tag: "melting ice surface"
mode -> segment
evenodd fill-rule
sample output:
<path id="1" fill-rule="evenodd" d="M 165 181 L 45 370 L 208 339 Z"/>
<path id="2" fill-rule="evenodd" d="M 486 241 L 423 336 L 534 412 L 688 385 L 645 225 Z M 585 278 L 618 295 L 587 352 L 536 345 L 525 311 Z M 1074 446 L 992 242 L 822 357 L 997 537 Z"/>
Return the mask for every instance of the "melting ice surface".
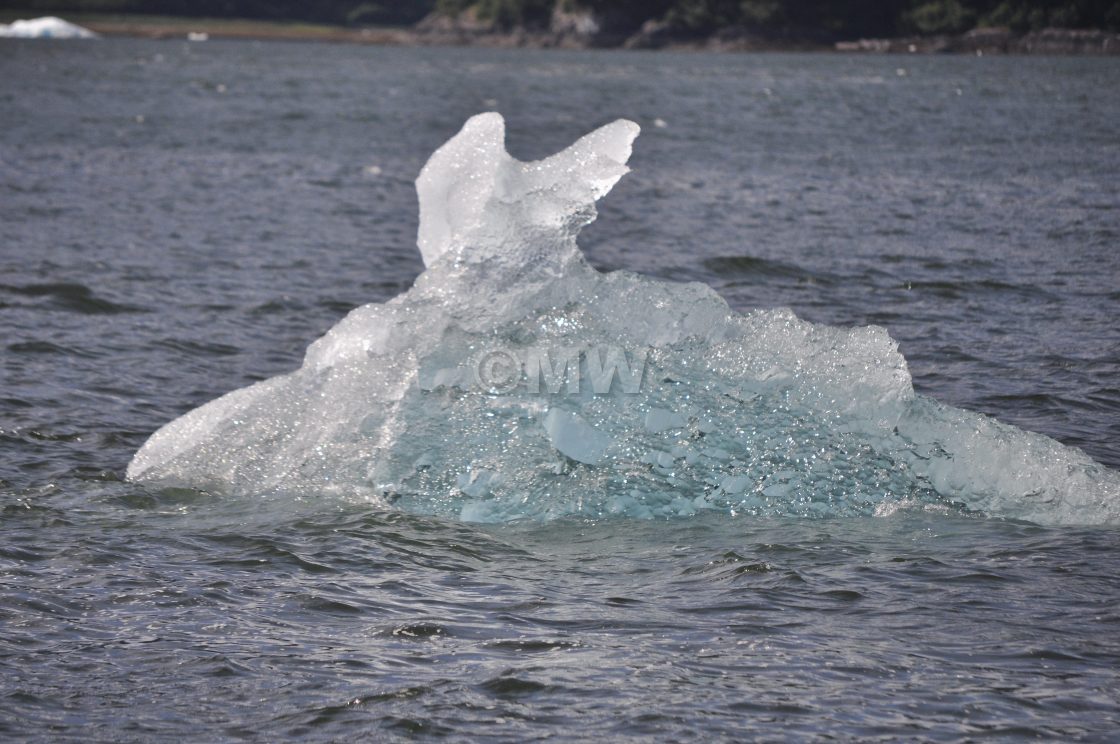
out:
<path id="1" fill-rule="evenodd" d="M 56 17 L 50 16 L 26 20 L 17 20 L 10 24 L 0 24 L 0 38 L 6 37 L 15 38 L 52 38 L 61 39 L 84 38 L 96 38 L 96 34 L 89 30 Z"/>
<path id="2" fill-rule="evenodd" d="M 623 271 L 601 274 L 586 263 L 576 244 L 577 232 L 596 217 L 595 204 L 624 174 L 638 126 L 621 120 L 600 128 L 548 160 L 523 164 L 505 153 L 503 118 L 492 112 L 474 117 L 428 161 L 416 182 L 420 203 L 419 245 L 426 267 L 411 290 L 386 303 L 360 306 L 308 349 L 301 369 L 222 396 L 161 428 L 137 453 L 127 471 L 133 481 L 248 496 L 362 497 L 417 512 L 486 521 L 583 515 L 684 516 L 706 508 L 751 515 L 829 516 L 880 514 L 902 507 L 967 510 L 1052 524 L 1120 522 L 1120 475 L 1050 439 L 915 394 L 905 360 L 883 327 L 837 328 L 804 322 L 787 310 L 758 310 L 739 316 L 706 284 L 664 283 Z"/>

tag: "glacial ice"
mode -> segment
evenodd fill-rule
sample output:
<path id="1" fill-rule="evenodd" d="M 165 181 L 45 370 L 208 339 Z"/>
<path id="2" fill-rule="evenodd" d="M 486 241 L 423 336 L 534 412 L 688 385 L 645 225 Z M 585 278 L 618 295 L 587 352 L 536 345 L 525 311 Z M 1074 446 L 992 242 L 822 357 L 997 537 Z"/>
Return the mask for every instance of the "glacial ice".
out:
<path id="1" fill-rule="evenodd" d="M 9 24 L 0 24 L 0 38 L 50 38 L 57 39 L 96 38 L 97 34 L 87 29 L 53 16 L 48 16 L 27 20 L 17 20 Z"/>
<path id="2" fill-rule="evenodd" d="M 915 394 L 905 360 L 883 327 L 841 328 L 806 323 L 787 310 L 757 310 L 739 316 L 709 287 L 699 283 L 667 283 L 624 272 L 601 273 L 588 266 L 575 243 L 578 231 L 596 217 L 595 204 L 625 173 L 638 125 L 620 120 L 596 130 L 552 158 L 524 164 L 505 153 L 503 118 L 492 112 L 474 117 L 428 161 L 417 181 L 420 210 L 418 243 L 426 268 L 409 291 L 386 303 L 360 306 L 309 347 L 300 369 L 225 395 L 165 425 L 134 455 L 127 478 L 156 487 L 177 486 L 236 495 L 361 498 L 407 510 L 477 521 L 554 518 L 566 515 L 687 516 L 705 508 L 759 516 L 841 516 L 887 514 L 904 505 L 957 509 L 1051 524 L 1120 522 L 1120 476 L 1072 447 Z"/>

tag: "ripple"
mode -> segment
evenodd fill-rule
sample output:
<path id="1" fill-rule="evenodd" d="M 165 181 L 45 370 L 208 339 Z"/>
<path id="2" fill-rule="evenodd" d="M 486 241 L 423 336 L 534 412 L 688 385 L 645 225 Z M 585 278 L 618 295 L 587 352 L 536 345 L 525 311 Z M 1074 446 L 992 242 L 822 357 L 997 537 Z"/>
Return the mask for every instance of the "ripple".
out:
<path id="1" fill-rule="evenodd" d="M 1120 117 L 1113 61 L 1069 58 L 914 58 L 914 74 L 898 80 L 893 59 L 824 55 L 645 55 L 225 42 L 211 47 L 109 38 L 92 47 L 5 45 L 1 118 L 0 281 L 0 739 L 363 741 L 427 736 L 455 740 L 954 740 L 1000 738 L 1109 741 L 1120 713 L 1120 538 L 1115 528 L 1065 529 L 900 508 L 891 517 L 803 522 L 699 514 L 672 522 L 595 520 L 485 527 L 402 514 L 341 495 L 243 501 L 192 490 L 143 491 L 119 479 L 130 456 L 152 430 L 182 410 L 237 386 L 291 370 L 308 344 L 356 305 L 394 296 L 418 274 L 412 178 L 434 144 L 490 96 L 509 112 L 511 146 L 532 158 L 572 140 L 588 120 L 623 115 L 673 124 L 644 135 L 633 173 L 601 208 L 613 214 L 589 228 L 586 245 L 591 262 L 715 285 L 739 309 L 787 306 L 816 323 L 888 326 L 925 393 L 1082 443 L 1105 463 L 1120 464 L 1117 256 L 1115 123 Z M 926 97 L 940 87 L 967 93 L 933 112 Z M 219 100 L 197 86 L 252 79 Z M 139 111 L 157 126 L 118 128 Z M 843 80 L 886 80 L 886 85 L 834 85 Z"/>
<path id="2" fill-rule="evenodd" d="M 95 296 L 92 290 L 84 285 L 73 283 L 38 283 L 25 285 L 8 285 L 0 284 L 0 290 L 24 297 L 45 299 L 49 308 L 88 315 L 117 314 L 124 313 L 143 312 L 142 308 L 124 304 L 115 303 Z"/>

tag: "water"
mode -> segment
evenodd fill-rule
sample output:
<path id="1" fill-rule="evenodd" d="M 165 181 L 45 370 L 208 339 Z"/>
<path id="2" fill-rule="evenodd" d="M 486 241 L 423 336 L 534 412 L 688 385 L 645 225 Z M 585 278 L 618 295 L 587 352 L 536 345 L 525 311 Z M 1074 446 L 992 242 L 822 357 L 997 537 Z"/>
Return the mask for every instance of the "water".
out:
<path id="1" fill-rule="evenodd" d="M 297 367 L 305 347 L 354 306 L 395 296 L 420 272 L 413 179 L 427 156 L 471 114 L 493 107 L 507 115 L 511 153 L 540 158 L 617 116 L 643 124 L 629 174 L 607 198 L 580 242 L 594 265 L 711 283 L 737 308 L 790 306 L 805 320 L 844 325 L 884 324 L 899 342 L 920 392 L 1080 447 L 1108 467 L 1120 467 L 1120 265 L 1120 101 L 1113 94 L 1117 60 L 511 52 L 389 49 L 321 45 L 107 41 L 86 44 L 0 43 L 0 578 L 0 736 L 12 739 L 331 739 L 412 734 L 519 741 L 539 738 L 1010 737 L 1108 739 L 1118 721 L 1119 536 L 1111 525 L 1058 528 L 907 507 L 875 518 L 758 520 L 711 513 L 678 520 L 579 520 L 486 527 L 383 510 L 337 499 L 258 503 L 184 491 L 149 492 L 121 481 L 128 459 L 157 426 L 223 392 Z"/>

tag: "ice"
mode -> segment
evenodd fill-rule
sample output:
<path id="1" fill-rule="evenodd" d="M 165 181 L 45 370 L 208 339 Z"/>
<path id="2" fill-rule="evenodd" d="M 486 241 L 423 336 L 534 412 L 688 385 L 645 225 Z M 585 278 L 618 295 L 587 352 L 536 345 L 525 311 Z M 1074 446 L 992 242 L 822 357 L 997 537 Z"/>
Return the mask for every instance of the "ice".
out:
<path id="1" fill-rule="evenodd" d="M 96 38 L 97 34 L 89 30 L 53 16 L 25 20 L 17 20 L 10 24 L 0 24 L 0 37 L 19 38 L 51 38 L 55 39 Z"/>
<path id="2" fill-rule="evenodd" d="M 417 241 L 426 267 L 450 252 L 456 260 L 474 263 L 498 259 L 504 263 L 527 264 L 559 238 L 573 240 L 579 229 L 595 219 L 594 202 L 607 193 L 625 172 L 638 125 L 620 120 L 590 133 L 562 153 L 541 161 L 524 164 L 505 153 L 504 119 L 495 112 L 471 117 L 458 135 L 434 153 L 416 181 L 421 214 Z"/>
<path id="3" fill-rule="evenodd" d="M 557 450 L 573 460 L 590 465 L 599 465 L 603 459 L 607 449 L 610 444 L 610 439 L 593 428 L 577 414 L 557 408 L 551 408 L 543 419 L 543 425 L 553 446 Z"/>
<path id="4" fill-rule="evenodd" d="M 473 521 L 619 515 L 638 518 L 683 517 L 708 508 L 742 516 L 883 516 L 904 508 L 951 510 L 1059 524 L 1120 522 L 1120 477 L 1072 447 L 915 394 L 905 361 L 887 332 L 880 327 L 840 328 L 806 323 L 787 310 L 758 310 L 739 316 L 707 285 L 661 282 L 622 271 L 602 275 L 583 261 L 575 235 L 596 216 L 595 204 L 624 174 L 638 126 L 624 120 L 605 125 L 552 158 L 524 164 L 505 153 L 503 118 L 490 112 L 473 118 L 428 161 L 417 182 L 421 216 L 417 239 L 426 267 L 410 290 L 386 303 L 360 306 L 308 348 L 300 369 L 224 396 L 160 428 L 133 458 L 127 477 L 153 487 L 180 486 L 243 497 L 359 498 L 395 508 Z"/>
<path id="5" fill-rule="evenodd" d="M 685 427 L 687 423 L 684 417 L 667 409 L 655 408 L 651 408 L 645 415 L 644 425 L 646 430 L 652 433 L 660 433 L 669 429 L 680 429 Z"/>

